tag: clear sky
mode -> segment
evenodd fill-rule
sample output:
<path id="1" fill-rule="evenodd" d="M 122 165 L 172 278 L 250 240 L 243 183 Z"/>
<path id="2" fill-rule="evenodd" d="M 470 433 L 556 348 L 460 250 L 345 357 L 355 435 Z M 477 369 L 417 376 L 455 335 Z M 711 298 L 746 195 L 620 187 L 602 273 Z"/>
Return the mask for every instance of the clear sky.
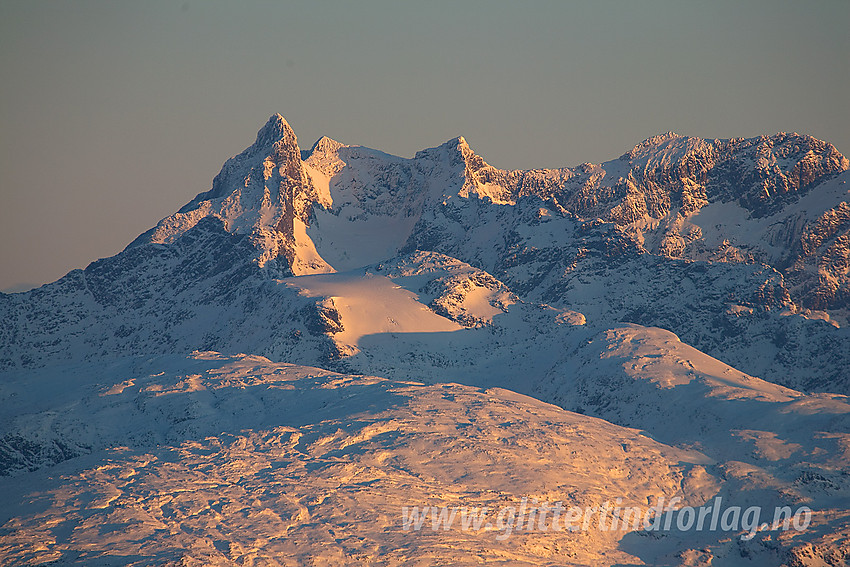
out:
<path id="1" fill-rule="evenodd" d="M 560 167 L 614 159 L 648 136 L 668 131 L 709 138 L 726 138 L 795 131 L 826 139 L 847 155 L 850 143 L 850 0 L 779 1 L 775 0 L 525 2 L 487 1 L 352 2 L 84 1 L 0 0 L 0 290 L 48 282 L 97 258 L 115 254 L 139 234 L 207 188 L 225 159 L 247 147 L 271 113 L 281 112 L 306 148 L 322 135 L 407 157 L 461 134 L 492 165 L 504 168 Z"/>

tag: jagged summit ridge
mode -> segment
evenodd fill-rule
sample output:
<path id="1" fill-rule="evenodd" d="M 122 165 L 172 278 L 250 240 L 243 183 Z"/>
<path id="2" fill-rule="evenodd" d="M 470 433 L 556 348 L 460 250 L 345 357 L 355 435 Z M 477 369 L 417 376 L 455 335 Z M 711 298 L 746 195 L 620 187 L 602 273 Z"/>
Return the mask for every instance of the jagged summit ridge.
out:
<path id="1" fill-rule="evenodd" d="M 226 162 L 210 188 L 146 234 L 139 241 L 170 242 L 205 216 L 221 217 L 228 231 L 249 235 L 257 248 L 256 262 L 278 274 L 305 274 L 352 268 L 389 258 L 411 244 L 414 232 L 432 234 L 449 210 L 465 209 L 451 214 L 472 223 L 478 213 L 465 206 L 515 206 L 522 200 L 535 199 L 554 214 L 612 222 L 627 231 L 648 252 L 670 258 L 767 263 L 791 277 L 807 307 L 838 308 L 847 303 L 848 273 L 835 258 L 841 257 L 847 230 L 839 204 L 848 200 L 833 180 L 849 168 L 848 160 L 830 144 L 805 135 L 780 133 L 772 136 L 710 140 L 669 132 L 648 138 L 615 160 L 560 169 L 504 170 L 493 167 L 473 151 L 462 135 L 407 159 L 321 137 L 309 150 L 301 151 L 294 131 L 280 114 L 273 115 L 259 131 L 255 143 Z M 751 231 L 724 224 L 728 218 L 738 218 L 754 227 Z M 812 241 L 827 243 L 812 255 Z"/>
<path id="2" fill-rule="evenodd" d="M 649 137 L 621 156 L 620 159 L 626 161 L 634 159 L 644 153 L 655 150 L 664 144 L 669 142 L 687 138 L 669 130 L 668 132 Z"/>

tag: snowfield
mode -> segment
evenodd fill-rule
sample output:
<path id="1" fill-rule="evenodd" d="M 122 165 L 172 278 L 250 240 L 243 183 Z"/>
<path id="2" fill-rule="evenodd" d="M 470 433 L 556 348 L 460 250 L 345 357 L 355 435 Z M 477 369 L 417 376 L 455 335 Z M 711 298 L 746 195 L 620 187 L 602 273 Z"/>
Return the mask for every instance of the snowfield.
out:
<path id="1" fill-rule="evenodd" d="M 611 531 L 499 530 L 494 516 L 478 530 L 450 528 L 403 529 L 403 507 L 452 506 L 493 510 L 520 505 L 523 500 L 599 508 L 607 501 L 647 508 L 659 498 L 681 498 L 680 506 L 701 506 L 719 493 L 732 502 L 816 503 L 846 494 L 846 486 L 810 486 L 780 481 L 754 462 L 719 462 L 703 452 L 665 445 L 635 430 L 571 412 L 501 388 L 483 389 L 451 383 L 431 385 L 333 373 L 319 369 L 271 362 L 261 357 L 202 352 L 187 358 L 120 359 L 108 364 L 25 372 L 3 387 L 4 422 L 35 439 L 86 448 L 87 454 L 42 470 L 2 478 L 2 553 L 7 564 L 67 564 L 146 565 L 180 561 L 182 565 L 277 564 L 478 564 L 482 561 L 508 565 L 653 564 L 695 554 L 736 563 L 744 555 L 766 564 L 777 560 L 779 545 L 793 545 L 804 536 L 791 530 L 746 541 L 743 532 L 694 534 Z M 787 441 L 755 431 L 745 441 L 764 439 L 765 462 L 773 462 Z M 846 511 L 819 508 L 814 523 L 819 531 L 847 520 Z M 844 458 L 827 440 L 818 460 Z M 847 404 L 834 403 L 827 413 L 847 417 Z M 819 403 L 794 396 L 814 414 Z M 790 391 L 766 403 L 786 404 Z M 812 418 L 822 426 L 829 419 Z"/>

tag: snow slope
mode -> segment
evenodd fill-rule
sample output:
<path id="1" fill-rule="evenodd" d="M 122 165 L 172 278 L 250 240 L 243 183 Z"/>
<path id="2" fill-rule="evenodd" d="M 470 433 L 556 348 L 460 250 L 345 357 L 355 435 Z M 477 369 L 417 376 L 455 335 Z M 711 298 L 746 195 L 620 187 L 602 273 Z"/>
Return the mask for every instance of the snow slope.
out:
<path id="1" fill-rule="evenodd" d="M 402 289 L 387 278 L 369 274 L 352 273 L 294 278 L 285 281 L 287 286 L 296 289 L 303 296 L 324 298 L 322 305 L 334 314 L 339 324 L 338 331 L 333 336 L 336 343 L 342 346 L 345 354 L 356 354 L 359 341 L 366 335 L 385 333 L 445 333 L 462 329 L 460 325 L 435 313 L 417 301 L 415 295 Z"/>
<path id="2" fill-rule="evenodd" d="M 698 451 L 677 449 L 651 440 L 637 431 L 567 411 L 506 390 L 476 388 L 448 383 L 431 386 L 364 376 L 347 376 L 246 355 L 226 356 L 206 351 L 184 359 L 174 356 L 25 372 L 4 384 L 2 421 L 23 434 L 89 446 L 91 452 L 47 470 L 0 479 L 3 530 L 0 534 L 0 550 L 7 563 L 132 565 L 337 564 L 433 565 L 437 564 L 574 565 L 651 564 L 695 554 L 722 564 L 737 564 L 744 549 L 751 561 L 772 562 L 787 556 L 787 547 L 799 544 L 799 533 L 759 534 L 749 542 L 735 533 L 669 534 L 659 539 L 635 536 L 626 531 L 519 531 L 506 537 L 494 524 L 477 530 L 441 529 L 404 530 L 403 506 L 460 506 L 496 509 L 519 505 L 523 500 L 595 507 L 616 496 L 622 505 L 645 506 L 661 497 L 682 497 L 682 505 L 702 505 L 722 487 L 728 499 L 788 500 L 818 491 L 798 486 L 794 495 L 747 474 L 767 495 L 724 479 L 739 472 L 744 463 L 716 463 Z M 847 514 L 832 512 L 818 524 L 838 525 Z M 58 377 L 67 389 L 54 391 Z"/>

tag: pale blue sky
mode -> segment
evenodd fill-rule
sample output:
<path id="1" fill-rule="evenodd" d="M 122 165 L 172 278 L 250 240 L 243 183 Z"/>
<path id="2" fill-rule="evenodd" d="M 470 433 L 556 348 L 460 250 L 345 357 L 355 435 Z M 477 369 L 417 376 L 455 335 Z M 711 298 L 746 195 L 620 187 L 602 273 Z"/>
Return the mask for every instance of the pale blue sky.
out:
<path id="1" fill-rule="evenodd" d="M 750 1 L 434 2 L 165 2 L 0 0 L 0 290 L 22 283 L 46 283 L 99 257 L 113 255 L 140 233 L 208 187 L 224 160 L 247 146 L 270 114 L 280 111 L 292 125 L 303 148 L 322 135 L 404 156 L 462 134 L 489 163 L 502 168 L 560 167 L 614 159 L 648 136 L 671 130 L 688 135 L 727 138 L 798 130 L 830 141 L 846 154 L 850 149 L 850 1 Z"/>

